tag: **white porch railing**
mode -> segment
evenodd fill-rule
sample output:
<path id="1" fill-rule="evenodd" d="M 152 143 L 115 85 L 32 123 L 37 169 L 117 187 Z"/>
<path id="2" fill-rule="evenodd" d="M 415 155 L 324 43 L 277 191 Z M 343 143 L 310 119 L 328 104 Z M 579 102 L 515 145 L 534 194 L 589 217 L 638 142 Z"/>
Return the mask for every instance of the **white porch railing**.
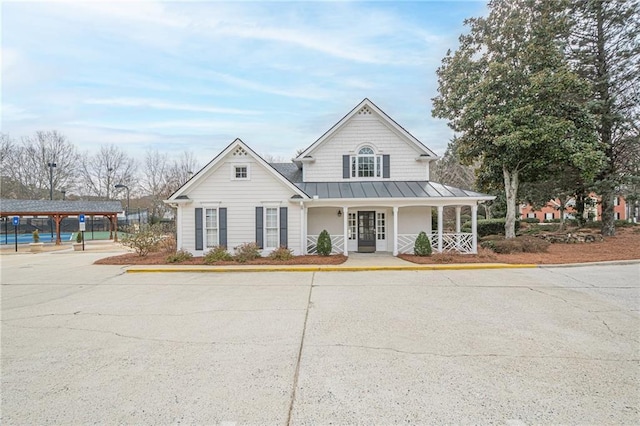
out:
<path id="1" fill-rule="evenodd" d="M 443 233 L 442 240 L 442 248 L 443 252 L 454 251 L 465 254 L 473 254 L 473 234 L 469 233 Z M 398 252 L 412 254 L 414 250 L 415 241 L 417 237 L 417 234 L 398 234 Z M 432 248 L 434 252 L 437 252 L 438 246 L 438 234 L 430 234 L 429 237 Z"/>
<path id="2" fill-rule="evenodd" d="M 344 253 L 344 235 L 333 235 L 331 237 L 332 249 L 331 254 L 340 254 Z M 317 243 L 319 235 L 307 235 L 307 254 L 317 254 Z"/>

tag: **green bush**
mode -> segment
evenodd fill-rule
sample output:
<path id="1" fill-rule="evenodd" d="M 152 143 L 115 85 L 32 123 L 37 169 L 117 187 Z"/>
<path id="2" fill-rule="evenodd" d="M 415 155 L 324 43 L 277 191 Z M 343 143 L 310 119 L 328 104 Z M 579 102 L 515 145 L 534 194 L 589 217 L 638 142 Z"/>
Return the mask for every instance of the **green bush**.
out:
<path id="1" fill-rule="evenodd" d="M 482 241 L 480 245 L 481 247 L 490 249 L 496 253 L 504 254 L 519 253 L 525 252 L 526 253 L 537 253 L 546 252 L 550 244 L 549 242 L 536 237 L 526 236 L 519 236 L 519 237 L 508 239 L 500 238 Z"/>
<path id="2" fill-rule="evenodd" d="M 235 248 L 235 254 L 233 259 L 241 263 L 244 263 L 261 257 L 260 249 L 254 241 L 249 243 L 245 243 Z"/>
<path id="3" fill-rule="evenodd" d="M 142 225 L 137 233 L 126 235 L 122 240 L 122 244 L 127 247 L 133 248 L 138 255 L 142 257 L 148 255 L 149 252 L 157 251 L 159 244 L 164 237 L 160 228 L 156 225 Z"/>
<path id="4" fill-rule="evenodd" d="M 328 256 L 331 254 L 332 248 L 331 238 L 329 234 L 325 229 L 320 234 L 318 238 L 317 245 L 317 253 L 322 256 Z"/>
<path id="5" fill-rule="evenodd" d="M 193 258 L 193 255 L 189 252 L 185 250 L 181 249 L 176 252 L 171 254 L 166 257 L 166 261 L 169 263 L 178 263 L 189 260 Z"/>
<path id="6" fill-rule="evenodd" d="M 480 237 L 493 234 L 505 234 L 505 228 L 506 218 L 500 218 L 498 219 L 488 219 L 478 220 L 477 223 L 478 236 Z M 471 222 L 465 222 L 462 226 L 462 228 L 471 230 Z M 520 221 L 516 219 L 515 224 L 515 232 L 518 232 L 520 227 Z"/>
<path id="7" fill-rule="evenodd" d="M 416 239 L 414 246 L 414 254 L 418 256 L 430 256 L 432 253 L 432 249 L 429 238 L 428 238 L 426 233 L 423 231 L 421 231 Z"/>
<path id="8" fill-rule="evenodd" d="M 279 247 L 271 252 L 268 257 L 271 259 L 276 260 L 289 260 L 293 258 L 293 254 L 290 249 L 289 249 L 285 247 Z"/>
<path id="9" fill-rule="evenodd" d="M 76 243 L 82 243 L 83 239 L 83 235 L 82 232 L 79 231 L 76 235 Z"/>
<path id="10" fill-rule="evenodd" d="M 233 259 L 231 255 L 227 250 L 225 246 L 215 246 L 205 254 L 204 259 L 204 263 L 211 264 L 220 261 L 229 261 Z"/>
<path id="11" fill-rule="evenodd" d="M 615 227 L 632 227 L 637 225 L 636 223 L 625 221 L 627 220 L 615 220 L 614 223 Z"/>
<path id="12" fill-rule="evenodd" d="M 460 217 L 461 223 L 470 222 L 471 220 L 471 216 L 467 214 L 462 214 Z"/>
<path id="13" fill-rule="evenodd" d="M 33 243 L 39 243 L 40 239 L 39 233 L 37 229 L 32 232 Z"/>
<path id="14" fill-rule="evenodd" d="M 535 224 L 540 223 L 540 219 L 536 218 L 527 218 L 529 217 L 521 219 L 521 221 L 526 223 Z"/>

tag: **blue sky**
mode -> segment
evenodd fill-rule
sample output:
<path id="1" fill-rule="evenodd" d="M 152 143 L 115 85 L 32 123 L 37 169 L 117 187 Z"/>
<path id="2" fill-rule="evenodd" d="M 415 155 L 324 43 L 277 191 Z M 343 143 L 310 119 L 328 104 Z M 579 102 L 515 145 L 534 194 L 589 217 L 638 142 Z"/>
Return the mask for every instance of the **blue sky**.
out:
<path id="1" fill-rule="evenodd" d="M 486 14 L 486 3 L 481 1 L 363 2 L 160 2 L 156 1 L 82 2 L 2 2 L 2 131 L 17 139 L 39 130 L 59 130 L 83 151 L 94 151 L 102 144 L 114 144 L 140 159 L 150 147 L 175 155 L 185 150 L 195 152 L 204 164 L 238 136 L 259 153 L 289 159 L 299 150 L 311 144 L 366 96 L 439 155 L 443 153 L 452 134 L 444 121 L 431 118 L 431 98 L 437 94 L 436 69 L 448 49 L 455 50 L 464 18 Z"/>

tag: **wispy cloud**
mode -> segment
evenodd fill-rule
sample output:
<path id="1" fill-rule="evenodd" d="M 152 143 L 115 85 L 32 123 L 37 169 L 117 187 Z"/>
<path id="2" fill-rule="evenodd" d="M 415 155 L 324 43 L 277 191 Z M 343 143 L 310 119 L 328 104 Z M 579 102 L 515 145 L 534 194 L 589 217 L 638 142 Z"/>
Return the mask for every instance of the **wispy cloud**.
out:
<path id="1" fill-rule="evenodd" d="M 186 111 L 201 112 L 217 114 L 257 115 L 261 112 L 243 109 L 227 108 L 170 102 L 156 100 L 152 99 L 136 98 L 98 98 L 96 99 L 87 99 L 83 103 L 95 105 L 103 105 L 119 107 L 138 107 L 165 110 Z"/>

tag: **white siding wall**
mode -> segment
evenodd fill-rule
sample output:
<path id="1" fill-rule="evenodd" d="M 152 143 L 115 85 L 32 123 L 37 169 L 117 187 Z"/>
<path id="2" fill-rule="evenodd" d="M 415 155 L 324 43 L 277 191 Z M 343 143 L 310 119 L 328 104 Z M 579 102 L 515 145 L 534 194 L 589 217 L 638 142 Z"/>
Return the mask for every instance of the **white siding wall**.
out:
<path id="1" fill-rule="evenodd" d="M 366 144 L 372 145 L 378 154 L 390 154 L 390 180 L 428 180 L 428 168 L 427 163 L 414 160 L 421 154 L 412 144 L 387 127 L 379 117 L 374 113 L 370 115 L 356 115 L 312 154 L 316 162 L 304 164 L 305 181 L 343 181 L 342 166 L 342 156 L 354 154 L 356 149 L 361 145 Z"/>
<path id="2" fill-rule="evenodd" d="M 343 235 L 343 217 L 338 217 L 337 213 L 340 208 L 334 207 L 321 207 L 317 208 L 309 208 L 308 213 L 308 228 L 307 235 L 319 235 L 325 228 L 329 233 L 331 235 Z"/>
<path id="3" fill-rule="evenodd" d="M 428 225 L 430 218 L 430 211 L 424 207 L 405 207 L 399 209 L 398 224 L 399 234 L 417 234 L 422 231 L 428 232 Z"/>
<path id="4" fill-rule="evenodd" d="M 269 171 L 264 168 L 250 157 L 244 155 L 240 160 L 230 155 L 218 164 L 200 183 L 185 194 L 195 202 L 183 208 L 182 239 L 184 248 L 199 256 L 202 252 L 195 251 L 195 208 L 206 208 L 227 207 L 227 246 L 232 254 L 233 248 L 243 243 L 255 242 L 255 207 L 259 206 L 268 207 L 288 207 L 288 246 L 296 254 L 300 254 L 300 204 L 288 202 L 295 192 L 280 181 Z M 250 180 L 231 180 L 233 163 L 249 164 Z"/>

